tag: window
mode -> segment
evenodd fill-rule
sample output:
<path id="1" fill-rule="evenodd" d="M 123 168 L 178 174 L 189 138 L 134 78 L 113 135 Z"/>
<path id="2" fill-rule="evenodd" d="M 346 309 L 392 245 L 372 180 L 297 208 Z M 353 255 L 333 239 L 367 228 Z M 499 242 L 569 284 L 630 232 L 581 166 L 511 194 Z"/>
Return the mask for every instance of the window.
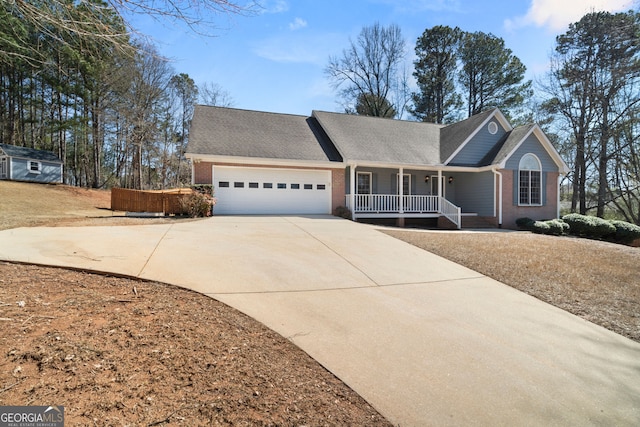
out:
<path id="1" fill-rule="evenodd" d="M 304 184 L 304 189 L 307 190 L 311 190 L 313 189 L 313 185 L 311 184 Z"/>
<path id="2" fill-rule="evenodd" d="M 271 189 L 273 188 L 273 184 L 271 183 L 263 183 L 263 188 L 267 189 Z"/>
<path id="3" fill-rule="evenodd" d="M 244 188 L 244 182 L 234 182 L 234 188 Z"/>
<path id="4" fill-rule="evenodd" d="M 259 188 L 259 184 L 256 182 L 250 182 L 249 184 L 249 188 Z"/>
<path id="5" fill-rule="evenodd" d="M 229 188 L 229 184 L 230 185 L 228 181 L 220 181 L 218 185 L 221 188 Z"/>
<path id="6" fill-rule="evenodd" d="M 286 188 L 286 183 L 278 183 L 277 186 L 278 189 L 286 189 L 287 187 Z"/>
<path id="7" fill-rule="evenodd" d="M 371 182 L 372 174 L 369 172 L 357 172 L 357 194 L 371 194 Z"/>
<path id="8" fill-rule="evenodd" d="M 542 193 L 541 170 L 541 165 L 539 159 L 534 155 L 530 153 L 524 155 L 521 159 L 519 165 L 519 205 L 526 205 L 533 206 L 542 204 Z"/>
<path id="9" fill-rule="evenodd" d="M 300 189 L 300 184 L 291 184 L 290 188 L 293 189 Z"/>
<path id="10" fill-rule="evenodd" d="M 28 161 L 28 165 L 29 173 L 38 174 L 42 173 L 41 172 L 41 163 L 37 161 Z"/>
<path id="11" fill-rule="evenodd" d="M 403 184 L 402 190 L 403 190 L 402 194 L 405 195 L 411 195 L 411 175 L 409 174 L 403 174 L 404 179 L 403 180 L 402 184 Z M 400 174 L 396 174 L 397 183 L 396 194 L 400 194 Z"/>
<path id="12" fill-rule="evenodd" d="M 317 186 L 317 190 L 324 190 L 326 189 L 326 185 L 324 184 L 318 184 Z"/>

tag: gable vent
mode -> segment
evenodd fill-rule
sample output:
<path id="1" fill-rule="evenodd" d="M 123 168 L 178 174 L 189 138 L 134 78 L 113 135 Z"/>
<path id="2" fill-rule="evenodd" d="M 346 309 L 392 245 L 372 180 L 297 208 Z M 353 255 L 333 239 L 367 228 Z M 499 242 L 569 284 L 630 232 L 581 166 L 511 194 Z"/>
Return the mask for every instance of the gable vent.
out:
<path id="1" fill-rule="evenodd" d="M 490 134 L 494 135 L 497 133 L 498 129 L 498 125 L 493 121 L 491 121 L 488 125 L 488 130 Z"/>

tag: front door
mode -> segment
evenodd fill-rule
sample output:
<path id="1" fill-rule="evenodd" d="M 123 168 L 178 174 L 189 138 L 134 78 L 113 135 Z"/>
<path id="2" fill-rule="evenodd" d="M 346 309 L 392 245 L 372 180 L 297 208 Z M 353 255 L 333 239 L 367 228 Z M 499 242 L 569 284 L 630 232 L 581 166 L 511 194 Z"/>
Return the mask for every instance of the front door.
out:
<path id="1" fill-rule="evenodd" d="M 431 195 L 437 196 L 438 194 L 438 176 L 436 175 L 432 176 L 430 181 L 431 183 Z M 445 197 L 445 188 L 446 190 L 445 183 L 445 178 L 443 175 L 441 179 L 442 185 L 442 192 L 441 197 Z"/>
<path id="2" fill-rule="evenodd" d="M 403 174 L 402 187 L 402 195 L 403 195 L 401 203 L 402 203 L 402 207 L 405 212 L 413 210 L 413 206 L 411 206 L 411 197 L 409 197 L 411 194 L 411 174 Z M 396 194 L 400 195 L 400 174 L 397 174 L 397 185 Z"/>

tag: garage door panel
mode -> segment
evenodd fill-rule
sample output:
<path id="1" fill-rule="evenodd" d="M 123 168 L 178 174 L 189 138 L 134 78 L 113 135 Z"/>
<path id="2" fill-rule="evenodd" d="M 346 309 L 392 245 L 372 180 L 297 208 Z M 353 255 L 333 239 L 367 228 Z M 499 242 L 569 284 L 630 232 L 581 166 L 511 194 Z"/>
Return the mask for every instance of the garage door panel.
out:
<path id="1" fill-rule="evenodd" d="M 330 171 L 324 170 L 307 170 L 255 168 L 214 167 L 214 183 L 217 202 L 214 211 L 218 214 L 328 214 L 331 210 L 331 178 Z"/>

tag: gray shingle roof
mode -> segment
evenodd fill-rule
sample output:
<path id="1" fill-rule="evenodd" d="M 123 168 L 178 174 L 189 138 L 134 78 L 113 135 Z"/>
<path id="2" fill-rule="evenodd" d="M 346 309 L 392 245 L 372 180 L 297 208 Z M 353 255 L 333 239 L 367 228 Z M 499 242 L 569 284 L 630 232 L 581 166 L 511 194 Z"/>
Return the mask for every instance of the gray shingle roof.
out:
<path id="1" fill-rule="evenodd" d="M 495 165 L 499 164 L 507 158 L 507 157 L 531 130 L 536 125 L 532 124 L 520 126 L 506 133 L 502 139 L 485 157 L 482 161 L 480 166 L 489 165 Z"/>
<path id="2" fill-rule="evenodd" d="M 439 138 L 441 125 L 419 122 L 405 121 L 318 111 L 314 111 L 313 115 L 320 123 L 345 159 L 356 162 L 380 162 L 396 164 L 435 165 L 440 164 L 440 157 Z"/>
<path id="3" fill-rule="evenodd" d="M 447 126 L 442 128 L 440 136 L 441 148 L 441 162 L 445 162 L 467 139 L 484 121 L 496 111 L 495 108 L 475 115 L 465 120 Z"/>
<path id="4" fill-rule="evenodd" d="M 7 155 L 11 157 L 25 158 L 40 161 L 44 161 L 58 163 L 62 163 L 59 157 L 54 153 L 50 151 L 32 149 L 30 148 L 11 145 L 5 144 L 0 144 L 0 149 Z"/>
<path id="5" fill-rule="evenodd" d="M 187 154 L 290 160 L 336 162 L 375 163 L 401 165 L 439 166 L 452 155 L 497 109 L 489 110 L 455 124 L 446 126 L 428 123 L 378 118 L 320 111 L 313 111 L 312 117 L 207 106 L 195 106 Z M 535 124 L 509 130 L 476 166 L 480 167 L 501 164 Z"/>
<path id="6" fill-rule="evenodd" d="M 316 161 L 342 161 L 337 151 L 315 119 L 311 117 L 197 105 L 195 109 L 186 152 L 192 154 L 213 154 L 221 156 L 233 156 L 259 158 Z"/>

